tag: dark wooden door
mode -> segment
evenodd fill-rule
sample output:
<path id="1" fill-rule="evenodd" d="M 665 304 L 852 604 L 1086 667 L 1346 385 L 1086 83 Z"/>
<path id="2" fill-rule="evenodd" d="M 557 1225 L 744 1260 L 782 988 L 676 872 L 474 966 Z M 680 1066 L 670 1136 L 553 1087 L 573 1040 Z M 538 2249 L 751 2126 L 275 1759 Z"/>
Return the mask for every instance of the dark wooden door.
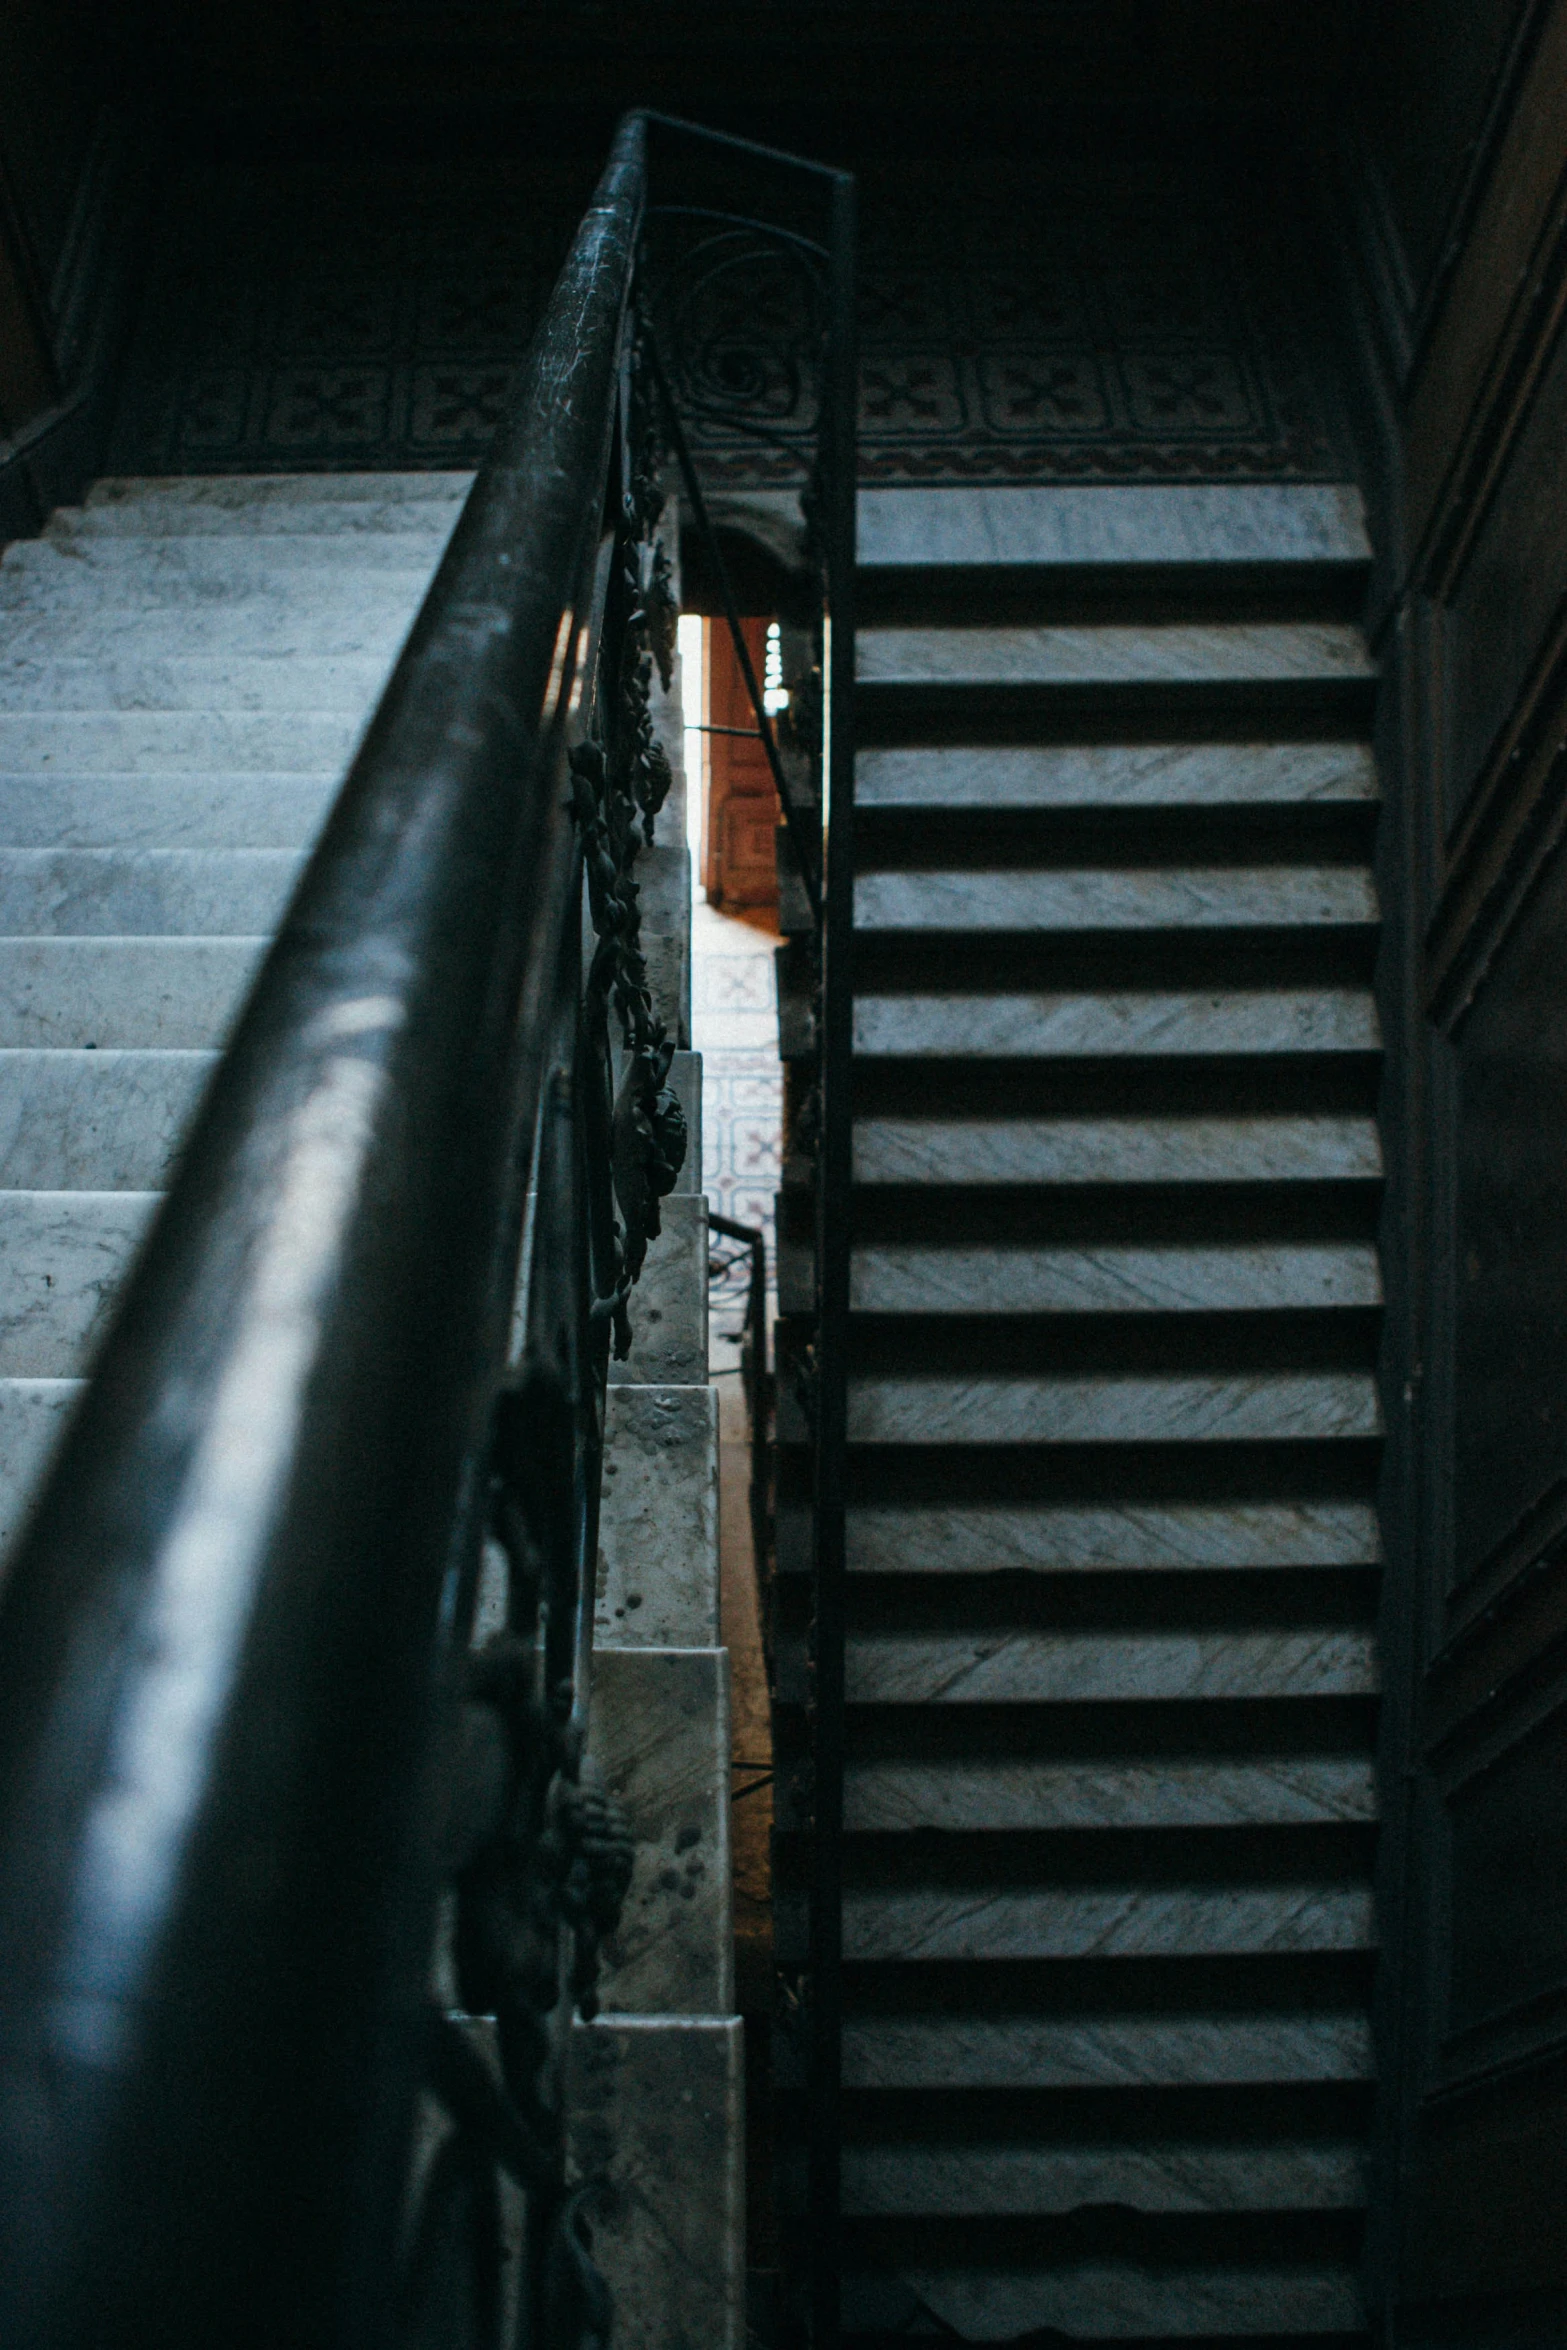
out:
<path id="1" fill-rule="evenodd" d="M 775 840 L 781 811 L 765 751 L 756 733 L 756 718 L 729 630 L 722 620 L 709 621 L 707 720 L 710 728 L 703 880 L 710 903 L 720 909 L 777 910 L 778 888 Z M 760 684 L 764 675 L 768 621 L 748 618 L 742 625 L 755 676 Z"/>

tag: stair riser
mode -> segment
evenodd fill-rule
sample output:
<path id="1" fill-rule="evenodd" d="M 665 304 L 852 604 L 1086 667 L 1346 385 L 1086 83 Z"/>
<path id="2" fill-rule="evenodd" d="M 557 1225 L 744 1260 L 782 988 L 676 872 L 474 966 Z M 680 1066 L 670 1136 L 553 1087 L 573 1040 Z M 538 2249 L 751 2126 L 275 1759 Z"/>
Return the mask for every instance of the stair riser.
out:
<path id="1" fill-rule="evenodd" d="M 10 937 L 75 937 L 98 936 L 209 937 L 261 935 L 276 928 L 304 865 L 300 854 L 281 850 L 103 852 L 0 851 L 0 934 Z"/>
<path id="2" fill-rule="evenodd" d="M 223 1044 L 269 941 L 256 937 L 165 941 L 146 939 L 0 939 L 0 1048 L 212 1049 Z"/>
<path id="3" fill-rule="evenodd" d="M 196 655 L 159 660 L 109 662 L 82 657 L 0 662 L 0 713 L 139 711 L 226 713 L 277 710 L 340 714 L 363 721 L 384 683 L 387 665 L 376 656 L 231 659 Z"/>
<path id="4" fill-rule="evenodd" d="M 234 849 L 306 850 L 313 844 L 337 794 L 341 778 L 334 766 L 313 775 L 267 771 L 173 775 L 163 772 L 136 775 L 0 772 L 0 847 L 61 850 L 184 850 L 212 852 Z"/>
<path id="5" fill-rule="evenodd" d="M 0 1186 L 13 1191 L 154 1191 L 164 1188 L 175 1156 L 217 1059 L 205 1052 L 13 1051 L 0 1051 Z"/>

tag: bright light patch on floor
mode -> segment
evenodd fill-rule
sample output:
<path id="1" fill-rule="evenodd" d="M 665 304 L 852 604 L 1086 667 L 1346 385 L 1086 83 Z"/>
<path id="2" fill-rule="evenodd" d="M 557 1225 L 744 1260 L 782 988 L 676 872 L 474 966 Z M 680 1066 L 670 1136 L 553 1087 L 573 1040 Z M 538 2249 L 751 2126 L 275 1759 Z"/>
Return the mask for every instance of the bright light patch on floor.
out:
<path id="1" fill-rule="evenodd" d="M 701 880 L 703 818 L 706 799 L 706 738 L 702 730 L 706 695 L 704 622 L 700 615 L 681 615 L 677 638 L 684 733 L 687 832 L 693 871 L 693 894 L 698 902 L 706 902 Z"/>

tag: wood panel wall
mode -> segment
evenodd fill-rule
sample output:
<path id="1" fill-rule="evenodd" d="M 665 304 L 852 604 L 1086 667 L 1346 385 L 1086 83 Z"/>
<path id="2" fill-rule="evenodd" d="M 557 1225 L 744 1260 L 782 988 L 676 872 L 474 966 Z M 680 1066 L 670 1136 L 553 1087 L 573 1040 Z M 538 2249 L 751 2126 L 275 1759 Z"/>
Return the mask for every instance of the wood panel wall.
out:
<path id="1" fill-rule="evenodd" d="M 1515 2346 L 1567 2340 L 1567 853 L 1567 0 L 1463 0 L 1463 6 L 1384 10 L 1380 67 L 1350 148 L 1335 231 L 1353 258 L 1348 291 L 1361 354 L 1359 401 L 1388 552 L 1376 618 L 1389 681 L 1382 748 L 1390 792 L 1382 864 L 1391 920 L 1381 988 L 1396 1063 L 1388 1094 L 1390 1323 L 1383 1378 L 1392 1438 L 1384 1501 L 1390 1538 L 1383 2044 L 1388 2073 L 1374 2286 L 1390 2342 Z"/>

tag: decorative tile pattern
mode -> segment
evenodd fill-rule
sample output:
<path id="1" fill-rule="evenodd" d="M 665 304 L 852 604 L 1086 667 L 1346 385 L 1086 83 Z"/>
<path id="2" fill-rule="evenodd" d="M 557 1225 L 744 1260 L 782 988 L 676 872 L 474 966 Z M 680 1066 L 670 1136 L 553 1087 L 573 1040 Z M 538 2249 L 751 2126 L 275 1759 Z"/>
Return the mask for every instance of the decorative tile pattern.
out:
<path id="1" fill-rule="evenodd" d="M 1142 132 L 1033 157 L 875 163 L 863 173 L 861 473 L 868 481 L 1335 478 L 1346 469 L 1340 428 L 1325 404 L 1308 267 L 1279 225 L 1294 213 L 1257 158 Z M 497 157 L 407 161 L 369 154 L 328 164 L 306 157 L 193 163 L 170 186 L 159 251 L 110 457 L 115 469 L 156 472 L 470 465 L 483 456 L 595 174 L 596 156 L 546 166 Z M 718 409 L 738 386 L 751 388 L 763 436 L 697 416 L 691 430 L 711 478 L 739 484 L 796 478 L 803 408 L 790 345 L 804 315 L 799 285 L 779 263 L 753 257 L 712 273 L 681 315 L 688 378 Z"/>

